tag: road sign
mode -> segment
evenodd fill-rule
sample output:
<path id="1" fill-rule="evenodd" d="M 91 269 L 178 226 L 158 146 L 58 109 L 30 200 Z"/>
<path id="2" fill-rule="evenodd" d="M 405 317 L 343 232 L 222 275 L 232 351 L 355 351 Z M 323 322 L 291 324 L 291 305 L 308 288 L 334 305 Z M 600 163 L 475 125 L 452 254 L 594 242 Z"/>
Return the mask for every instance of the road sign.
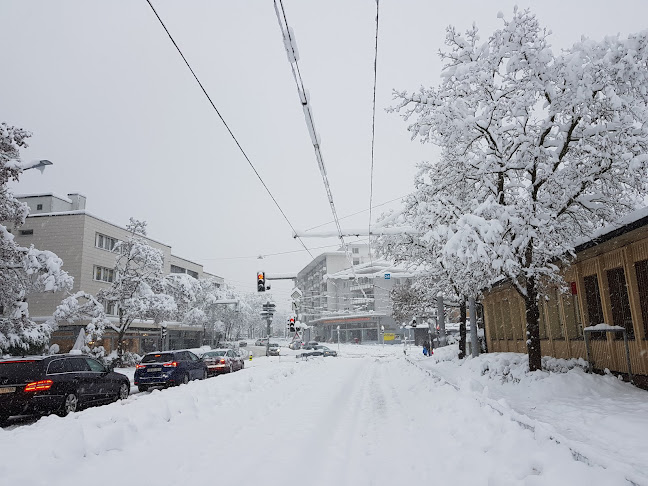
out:
<path id="1" fill-rule="evenodd" d="M 385 273 L 384 275 L 384 279 L 386 280 L 390 280 L 391 276 L 390 273 Z"/>

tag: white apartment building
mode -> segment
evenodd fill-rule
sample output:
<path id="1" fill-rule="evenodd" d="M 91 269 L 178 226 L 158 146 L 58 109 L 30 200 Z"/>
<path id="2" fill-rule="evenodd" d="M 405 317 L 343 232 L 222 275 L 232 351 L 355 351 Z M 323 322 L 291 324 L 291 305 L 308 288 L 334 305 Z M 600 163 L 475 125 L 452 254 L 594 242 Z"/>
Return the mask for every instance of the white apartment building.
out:
<path id="1" fill-rule="evenodd" d="M 326 275 L 326 280 L 332 290 L 329 300 L 341 303 L 339 311 L 331 315 L 324 315 L 310 322 L 315 328 L 317 335 L 324 340 L 337 340 L 338 325 L 340 330 L 340 342 L 379 342 L 382 330 L 388 334 L 398 333 L 399 325 L 392 316 L 392 302 L 390 293 L 394 286 L 404 284 L 411 280 L 412 273 L 387 261 L 378 259 L 367 262 Z"/>
<path id="2" fill-rule="evenodd" d="M 64 261 L 63 269 L 74 278 L 73 293 L 82 290 L 93 295 L 110 284 L 114 278 L 115 254 L 111 251 L 119 240 L 126 240 L 130 233 L 123 227 L 87 212 L 85 196 L 75 193 L 64 196 L 49 193 L 20 195 L 15 197 L 29 206 L 30 212 L 24 225 L 13 230 L 17 244 L 27 247 L 32 244 L 38 249 L 52 251 Z M 161 250 L 164 256 L 164 273 L 186 273 L 198 279 L 210 277 L 217 279 L 221 285 L 223 278 L 204 272 L 201 264 L 172 254 L 172 246 L 151 238 L 143 237 L 151 246 Z M 31 295 L 28 300 L 30 316 L 37 321 L 43 321 L 50 317 L 57 306 L 66 295 L 62 292 Z M 136 353 L 155 346 L 153 334 L 156 330 L 150 328 L 149 323 L 133 324 L 132 348 Z M 183 343 L 193 344 L 197 330 L 186 326 L 177 325 L 172 328 L 176 333 L 170 334 L 171 342 L 175 339 L 181 348 Z M 56 333 L 55 340 L 63 352 L 72 345 L 80 326 L 68 328 L 64 326 Z M 112 349 L 112 338 L 108 336 L 104 339 L 106 350 Z M 106 309 L 109 315 L 116 315 L 115 309 Z"/>
<path id="3" fill-rule="evenodd" d="M 350 309 L 350 302 L 340 298 L 340 293 L 335 291 L 337 283 L 326 280 L 326 275 L 335 273 L 351 267 L 348 258 L 343 250 L 322 253 L 315 258 L 297 274 L 297 287 L 302 291 L 300 319 L 307 324 L 312 321 L 332 312 L 342 311 Z M 369 247 L 365 244 L 349 244 L 353 264 L 358 265 L 369 261 Z"/>

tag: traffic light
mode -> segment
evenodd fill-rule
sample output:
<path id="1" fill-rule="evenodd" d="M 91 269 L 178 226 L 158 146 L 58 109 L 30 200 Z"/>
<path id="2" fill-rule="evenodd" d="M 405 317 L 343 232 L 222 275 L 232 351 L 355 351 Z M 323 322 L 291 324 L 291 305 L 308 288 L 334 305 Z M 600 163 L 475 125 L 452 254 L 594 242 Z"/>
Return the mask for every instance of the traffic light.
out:
<path id="1" fill-rule="evenodd" d="M 260 271 L 258 272 L 257 273 L 257 291 L 260 292 L 265 292 L 266 288 L 265 279 L 265 273 L 261 271 Z"/>
<path id="2" fill-rule="evenodd" d="M 291 317 L 289 321 L 290 325 L 290 332 L 295 332 L 295 318 L 293 317 Z"/>

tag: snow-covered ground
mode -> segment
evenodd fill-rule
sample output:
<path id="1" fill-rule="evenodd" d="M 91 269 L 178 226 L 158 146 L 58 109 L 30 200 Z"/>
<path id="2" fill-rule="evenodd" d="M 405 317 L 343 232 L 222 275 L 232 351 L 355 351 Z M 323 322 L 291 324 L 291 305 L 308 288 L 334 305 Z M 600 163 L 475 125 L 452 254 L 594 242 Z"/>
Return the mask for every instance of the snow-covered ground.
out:
<path id="1" fill-rule="evenodd" d="M 543 367 L 546 371 L 529 373 L 527 355 L 514 353 L 489 353 L 462 362 L 456 359 L 457 345 L 436 351 L 430 359 L 416 352 L 409 356 L 417 365 L 465 392 L 470 393 L 482 403 L 534 429 L 537 434 L 543 434 L 569 446 L 576 455 L 582 455 L 581 459 L 624 472 L 628 478 L 640 484 L 648 484 L 648 393 L 620 380 L 611 374 L 604 376 L 585 373 L 586 362 L 582 360 L 565 360 L 543 357 Z"/>
<path id="2" fill-rule="evenodd" d="M 28 486 L 76 484 L 113 485 L 241 484 L 299 485 L 405 485 L 409 484 L 478 485 L 605 485 L 645 484 L 647 463 L 625 462 L 605 468 L 596 460 L 577 460 L 569 444 L 560 443 L 543 429 L 522 426 L 516 419 L 539 421 L 536 417 L 526 418 L 499 401 L 494 390 L 508 390 L 512 397 L 518 396 L 513 384 L 482 376 L 476 359 L 463 364 L 419 358 L 420 348 L 415 348 L 405 357 L 402 347 L 342 345 L 341 357 L 298 359 L 282 347 L 283 356 L 254 358 L 244 370 L 175 388 L 134 395 L 122 402 L 83 411 L 64 418 L 48 416 L 33 424 L 0 431 L 0 484 Z M 547 422 L 553 424 L 552 413 L 566 413 L 565 403 L 549 401 L 542 404 Z M 625 405 L 630 410 L 645 402 L 645 392 L 632 390 Z M 560 390 L 566 401 L 570 390 L 561 388 L 560 380 L 573 372 L 543 378 Z M 444 369 L 446 379 L 458 383 L 456 388 L 435 377 L 435 371 Z M 616 442 L 621 456 L 624 433 L 619 431 L 608 442 Z M 527 394 L 525 378 L 517 384 L 520 396 Z M 597 438 L 589 442 L 585 436 L 582 443 L 598 449 Z M 488 394 L 477 385 L 489 379 Z M 591 377 L 606 386 L 608 377 Z M 558 425 L 566 418 L 553 417 Z M 581 389 L 571 390 L 577 396 Z"/>

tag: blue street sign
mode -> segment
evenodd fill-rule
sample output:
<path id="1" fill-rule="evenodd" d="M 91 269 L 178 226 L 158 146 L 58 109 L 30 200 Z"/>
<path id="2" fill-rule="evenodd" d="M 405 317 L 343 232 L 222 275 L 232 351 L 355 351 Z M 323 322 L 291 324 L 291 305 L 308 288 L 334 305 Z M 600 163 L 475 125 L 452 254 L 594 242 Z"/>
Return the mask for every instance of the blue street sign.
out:
<path id="1" fill-rule="evenodd" d="M 390 273 L 385 273 L 384 275 L 384 279 L 387 280 L 389 280 L 391 278 Z"/>

